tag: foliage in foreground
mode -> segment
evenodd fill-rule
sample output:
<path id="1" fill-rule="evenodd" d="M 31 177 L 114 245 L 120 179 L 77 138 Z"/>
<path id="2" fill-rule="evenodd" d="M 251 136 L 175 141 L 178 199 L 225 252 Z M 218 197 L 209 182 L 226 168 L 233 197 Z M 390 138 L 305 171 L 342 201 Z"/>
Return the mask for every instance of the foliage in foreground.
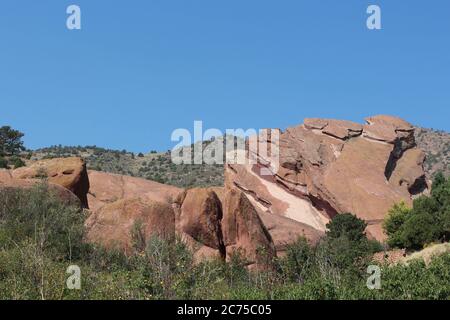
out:
<path id="1" fill-rule="evenodd" d="M 195 264 L 191 251 L 179 240 L 167 241 L 156 238 L 147 239 L 145 247 L 136 247 L 136 253 L 127 257 L 117 251 L 109 251 L 83 243 L 84 231 L 83 222 L 85 217 L 81 209 L 63 203 L 43 184 L 29 190 L 0 190 L 0 299 L 450 299 L 450 254 L 435 258 L 428 267 L 422 262 L 414 262 L 407 266 L 382 266 L 382 290 L 369 290 L 366 286 L 367 275 L 366 271 L 372 253 L 378 248 L 364 236 L 364 222 L 349 214 L 330 223 L 328 235 L 315 247 L 310 246 L 305 239 L 300 239 L 294 244 L 288 247 L 285 256 L 276 260 L 266 270 L 248 271 L 245 262 L 238 254 L 232 256 L 230 262 L 212 261 Z M 68 290 L 66 284 L 67 277 L 66 270 L 69 265 L 78 265 L 81 270 L 81 290 Z"/>
<path id="2" fill-rule="evenodd" d="M 421 249 L 428 244 L 435 242 L 448 241 L 450 237 L 450 178 L 446 179 L 440 172 L 435 177 L 430 196 L 422 196 L 414 200 L 412 208 L 408 208 L 404 203 L 396 204 L 390 211 L 384 223 L 384 229 L 388 237 L 388 244 L 392 247 L 397 247 L 411 249 Z"/>

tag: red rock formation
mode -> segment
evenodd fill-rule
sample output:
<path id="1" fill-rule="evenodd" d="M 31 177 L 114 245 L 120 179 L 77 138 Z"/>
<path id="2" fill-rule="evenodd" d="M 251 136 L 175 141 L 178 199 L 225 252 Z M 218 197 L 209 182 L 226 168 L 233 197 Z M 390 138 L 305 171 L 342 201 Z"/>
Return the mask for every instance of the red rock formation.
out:
<path id="1" fill-rule="evenodd" d="M 87 240 L 108 247 L 116 246 L 130 252 L 131 248 L 131 232 L 134 225 L 138 222 L 144 226 L 143 237 L 147 240 L 152 234 L 179 235 L 193 251 L 195 261 L 215 258 L 224 259 L 231 255 L 233 251 L 238 250 L 250 264 L 257 266 L 262 264 L 262 258 L 271 259 L 275 254 L 275 248 L 271 238 L 254 208 L 244 194 L 239 191 L 220 188 L 198 188 L 183 190 L 151 181 L 106 173 L 90 171 L 89 175 L 91 187 L 89 198 L 92 212 L 86 223 L 88 231 Z M 171 221 L 173 215 L 173 228 Z"/>
<path id="2" fill-rule="evenodd" d="M 106 204 L 112 203 L 118 200 L 132 198 L 142 196 L 156 201 L 170 203 L 175 199 L 182 189 L 172 186 L 163 184 L 145 179 L 89 170 L 88 172 L 90 187 L 88 195 L 89 207 L 94 212 Z"/>
<path id="3" fill-rule="evenodd" d="M 312 246 L 319 242 L 320 238 L 324 236 L 324 233 L 306 224 L 276 214 L 272 214 L 266 211 L 258 210 L 258 213 L 264 225 L 270 234 L 275 246 L 275 250 L 278 257 L 283 256 L 285 253 L 287 246 L 297 241 L 301 237 L 306 238 Z"/>
<path id="4" fill-rule="evenodd" d="M 16 169 L 11 172 L 11 178 L 20 180 L 24 179 L 31 180 L 38 178 L 46 177 L 49 182 L 63 187 L 74 193 L 80 200 L 83 206 L 87 209 L 88 205 L 87 195 L 89 188 L 89 181 L 84 160 L 74 157 L 72 158 L 67 158 L 51 159 L 38 161 L 29 166 Z"/>
<path id="5" fill-rule="evenodd" d="M 219 257 L 224 259 L 226 254 L 223 238 L 221 223 L 223 214 L 222 211 L 222 204 L 214 191 L 206 188 L 195 188 L 184 191 L 180 194 L 175 201 L 176 223 L 176 229 L 179 234 L 189 245 L 194 250 L 197 261 L 201 258 L 212 258 Z"/>
<path id="6" fill-rule="evenodd" d="M 246 259 L 249 265 L 263 265 L 272 260 L 276 255 L 275 247 L 272 238 L 263 223 L 256 209 L 251 203 L 244 193 L 239 190 L 233 189 L 229 190 L 225 190 L 222 203 L 223 211 L 222 227 L 223 237 L 226 248 L 228 260 L 234 252 L 242 254 Z"/>
<path id="7" fill-rule="evenodd" d="M 279 148 L 279 171 L 274 170 L 274 157 L 267 157 L 258 164 L 238 165 L 228 164 L 225 171 L 226 184 L 228 188 L 237 188 L 246 193 L 255 206 L 269 214 L 282 216 L 298 221 L 321 233 L 325 231 L 325 224 L 338 213 L 350 212 L 369 222 L 368 230 L 371 235 L 380 240 L 385 239 L 380 225 L 388 210 L 393 204 L 402 200 L 410 204 L 413 197 L 427 190 L 423 167 L 424 153 L 415 148 L 414 129 L 410 124 L 398 118 L 387 116 L 375 116 L 367 119 L 367 125 L 362 125 L 348 121 L 321 119 L 306 119 L 304 124 L 287 130 L 280 134 L 280 141 L 268 141 Z M 261 167 L 272 170 L 272 175 L 261 175 Z"/>
<path id="8" fill-rule="evenodd" d="M 284 133 L 277 129 L 257 138 L 268 143 L 270 150 L 266 153 L 254 149 L 244 154 L 248 157 L 259 161 L 255 164 L 227 164 L 225 170 L 225 186 L 221 188 L 198 188 L 185 190 L 143 179 L 93 171 L 86 172 L 84 161 L 78 158 L 58 159 L 40 161 L 30 166 L 12 171 L 0 170 L 0 186 L 34 184 L 34 179 L 45 173 L 50 183 L 77 195 L 85 206 L 90 205 L 91 213 L 86 223 L 88 231 L 87 240 L 110 247 L 117 246 L 129 253 L 133 245 L 131 235 L 133 228 L 139 224 L 143 242 L 154 235 L 172 238 L 178 233 L 194 251 L 196 261 L 209 258 L 229 258 L 234 251 L 240 251 L 251 265 L 262 265 L 277 254 L 283 254 L 287 245 L 303 236 L 315 244 L 326 231 L 326 224 L 337 214 L 351 212 L 368 222 L 368 235 L 379 240 L 385 239 L 381 227 L 385 214 L 394 203 L 401 201 L 411 204 L 412 198 L 428 190 L 423 169 L 424 153 L 415 147 L 413 126 L 400 119 L 387 116 L 376 116 L 367 119 L 367 124 L 363 125 L 349 121 L 320 119 L 306 119 L 303 125 L 287 129 Z M 276 150 L 280 150 L 277 164 Z"/>
<path id="9" fill-rule="evenodd" d="M 143 248 L 133 248 L 133 232 L 137 235 L 144 244 L 153 236 L 157 236 L 164 239 L 173 239 L 175 235 L 175 214 L 170 204 L 157 201 L 144 197 L 122 199 L 105 205 L 90 215 L 85 223 L 87 231 L 86 241 L 101 244 L 107 248 L 118 248 L 129 254 L 135 249 L 145 249 Z"/>

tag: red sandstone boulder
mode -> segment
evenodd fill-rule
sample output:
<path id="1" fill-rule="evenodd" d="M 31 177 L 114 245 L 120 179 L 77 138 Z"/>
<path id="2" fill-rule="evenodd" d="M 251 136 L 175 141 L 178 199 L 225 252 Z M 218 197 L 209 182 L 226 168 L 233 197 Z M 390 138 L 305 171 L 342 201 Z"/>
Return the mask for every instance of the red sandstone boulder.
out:
<path id="1" fill-rule="evenodd" d="M 220 257 L 224 259 L 226 255 L 221 225 L 222 215 L 222 205 L 217 195 L 213 190 L 205 188 L 195 188 L 184 191 L 180 194 L 175 201 L 176 225 L 177 231 L 196 253 L 197 256 L 203 256 L 203 258 Z"/>
<path id="2" fill-rule="evenodd" d="M 142 196 L 160 202 L 171 203 L 183 189 L 172 186 L 163 184 L 145 179 L 89 170 L 88 174 L 90 185 L 88 196 L 90 210 L 95 211 L 105 205 L 119 200 L 138 197 Z"/>
<path id="3" fill-rule="evenodd" d="M 271 261 L 276 255 L 275 247 L 271 236 L 264 225 L 256 209 L 251 203 L 244 193 L 238 189 L 225 190 L 224 199 L 222 203 L 223 214 L 222 225 L 223 238 L 227 253 L 227 259 L 231 258 L 233 253 L 238 253 L 243 255 L 249 265 L 264 265 Z"/>
<path id="4" fill-rule="evenodd" d="M 88 205 L 87 195 L 89 188 L 89 181 L 84 160 L 80 158 L 72 157 L 74 158 L 61 158 L 44 160 L 38 161 L 29 166 L 16 169 L 11 172 L 11 178 L 18 180 L 31 180 L 39 178 L 46 178 L 49 182 L 63 187 L 69 190 L 79 198 L 83 206 L 87 209 Z"/>
<path id="5" fill-rule="evenodd" d="M 138 248 L 133 248 L 134 245 L 145 246 L 146 242 L 153 236 L 157 236 L 163 239 L 169 240 L 174 238 L 175 234 L 175 215 L 171 205 L 166 203 L 160 202 L 144 197 L 137 197 L 118 200 L 110 204 L 105 205 L 89 216 L 85 224 L 87 229 L 87 233 L 86 240 L 92 243 L 96 243 L 108 248 L 118 248 L 123 250 L 127 254 L 131 253 L 134 249 L 144 249 L 144 247 Z M 133 242 L 139 240 L 138 244 Z"/>

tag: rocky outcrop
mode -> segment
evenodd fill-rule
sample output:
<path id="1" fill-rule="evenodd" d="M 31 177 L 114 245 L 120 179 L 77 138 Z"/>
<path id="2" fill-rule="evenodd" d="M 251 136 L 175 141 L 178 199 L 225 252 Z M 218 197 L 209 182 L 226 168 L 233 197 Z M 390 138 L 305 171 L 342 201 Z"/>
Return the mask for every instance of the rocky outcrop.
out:
<path id="1" fill-rule="evenodd" d="M 164 234 L 165 238 L 178 236 L 185 241 L 194 253 L 194 258 L 196 262 L 208 259 L 227 259 L 236 251 L 240 252 L 250 265 L 257 266 L 262 264 L 262 258 L 271 259 L 275 254 L 275 248 L 271 238 L 255 209 L 243 193 L 235 190 L 227 191 L 223 188 L 197 188 L 184 190 L 147 180 L 93 171 L 89 171 L 90 185 L 89 200 L 92 212 L 86 223 L 88 231 L 87 240 L 108 247 L 118 247 L 130 253 L 133 246 L 131 235 L 136 225 L 143 225 L 142 239 L 148 240 L 153 234 Z"/>
<path id="2" fill-rule="evenodd" d="M 50 159 L 38 161 L 29 166 L 16 169 L 11 172 L 11 178 L 18 180 L 35 180 L 40 178 L 44 178 L 49 182 L 63 187 L 69 190 L 79 198 L 84 208 L 88 208 L 87 194 L 89 189 L 89 182 L 85 162 L 80 158 L 72 157 L 74 158 L 68 158 Z"/>
<path id="3" fill-rule="evenodd" d="M 71 204 L 76 204 L 86 208 L 88 207 L 87 194 L 89 187 L 89 182 L 84 161 L 80 158 L 64 158 L 60 159 L 43 160 L 33 163 L 31 166 L 19 168 L 14 170 L 8 170 L 4 169 L 0 170 L 0 189 L 14 189 L 29 188 L 43 181 L 47 182 L 50 190 L 52 191 L 63 200 Z"/>
<path id="4" fill-rule="evenodd" d="M 303 125 L 291 128 L 280 134 L 279 141 L 268 139 L 269 145 L 279 150 L 279 166 L 277 171 L 274 155 L 265 156 L 262 162 L 259 154 L 253 155 L 247 151 L 247 157 L 258 159 L 257 163 L 237 164 L 227 164 L 225 172 L 225 182 L 228 188 L 236 188 L 246 193 L 253 205 L 268 214 L 281 216 L 297 221 L 321 233 L 325 232 L 327 222 L 339 213 L 350 212 L 367 221 L 369 234 L 379 240 L 384 240 L 381 223 L 388 210 L 393 204 L 402 200 L 410 204 L 413 197 L 427 190 L 423 165 L 424 157 L 422 152 L 415 147 L 414 128 L 406 122 L 398 118 L 387 116 L 375 116 L 366 119 L 367 123 L 363 125 L 349 121 L 322 119 L 306 119 Z M 259 136 L 259 140 L 268 138 Z"/>
<path id="5" fill-rule="evenodd" d="M 90 214 L 86 224 L 88 241 L 101 244 L 109 248 L 118 247 L 128 253 L 155 235 L 169 239 L 179 236 L 192 248 L 197 261 L 213 258 L 230 259 L 234 252 L 240 252 L 251 267 L 264 265 L 276 255 L 284 253 L 287 246 L 302 236 L 314 244 L 325 234 L 327 223 L 337 215 L 346 212 L 353 213 L 368 223 L 367 234 L 379 240 L 384 240 L 381 224 L 385 215 L 394 203 L 402 201 L 411 204 L 413 198 L 427 191 L 428 186 L 423 169 L 424 155 L 415 145 L 414 128 L 408 123 L 398 118 L 387 116 L 375 116 L 366 119 L 366 125 L 342 120 L 320 119 L 305 119 L 304 124 L 282 131 L 277 128 L 255 138 L 267 145 L 269 150 L 250 148 L 253 137 L 246 142 L 247 150 L 234 151 L 234 158 L 241 156 L 254 161 L 243 164 L 228 163 L 225 168 L 225 187 L 197 188 L 186 190 L 143 179 L 87 170 L 84 161 L 78 158 L 43 160 L 26 167 L 11 171 L 0 169 L 0 188 L 31 186 L 45 176 L 51 185 L 70 196 L 78 198 L 86 208 L 89 204 Z"/>
<path id="6" fill-rule="evenodd" d="M 194 250 L 197 259 L 219 257 L 228 260 L 235 254 L 240 254 L 249 266 L 258 267 L 264 265 L 276 255 L 274 245 L 270 235 L 258 215 L 254 207 L 242 192 L 235 190 L 227 190 L 223 188 L 194 188 L 184 192 L 176 199 L 176 210 L 177 230 Z"/>
<path id="7" fill-rule="evenodd" d="M 175 187 L 139 178 L 89 170 L 88 175 L 90 183 L 90 189 L 88 195 L 88 199 L 90 206 L 90 214 L 86 222 L 87 234 L 86 241 L 99 244 L 107 248 L 119 248 L 129 254 L 136 250 L 143 250 L 146 242 L 154 235 L 169 240 L 174 239 L 176 235 L 175 214 L 173 202 L 183 190 Z M 136 249 L 136 240 L 141 241 Z"/>

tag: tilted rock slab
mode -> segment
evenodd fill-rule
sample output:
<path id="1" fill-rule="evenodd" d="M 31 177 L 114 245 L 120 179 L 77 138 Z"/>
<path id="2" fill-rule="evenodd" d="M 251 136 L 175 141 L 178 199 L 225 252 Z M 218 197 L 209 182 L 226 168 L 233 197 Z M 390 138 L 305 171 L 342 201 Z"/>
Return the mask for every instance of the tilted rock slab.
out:
<path id="1" fill-rule="evenodd" d="M 274 171 L 274 155 L 263 156 L 247 153 L 247 157 L 251 156 L 259 160 L 257 164 L 227 164 L 225 171 L 226 188 L 236 188 L 244 192 L 255 206 L 268 214 L 281 216 L 295 220 L 320 232 L 326 232 L 326 223 L 338 213 L 350 212 L 368 222 L 368 235 L 382 241 L 385 237 L 381 227 L 384 217 L 393 204 L 403 200 L 410 205 L 414 197 L 428 191 L 423 168 L 424 153 L 416 147 L 414 139 L 414 128 L 407 122 L 395 117 L 382 115 L 367 118 L 364 125 L 348 121 L 324 119 L 305 119 L 304 124 L 288 129 L 284 132 L 279 131 L 280 141 L 272 141 L 270 137 L 258 137 L 279 148 L 279 169 Z M 271 171 L 271 175 L 262 175 L 262 169 Z"/>

